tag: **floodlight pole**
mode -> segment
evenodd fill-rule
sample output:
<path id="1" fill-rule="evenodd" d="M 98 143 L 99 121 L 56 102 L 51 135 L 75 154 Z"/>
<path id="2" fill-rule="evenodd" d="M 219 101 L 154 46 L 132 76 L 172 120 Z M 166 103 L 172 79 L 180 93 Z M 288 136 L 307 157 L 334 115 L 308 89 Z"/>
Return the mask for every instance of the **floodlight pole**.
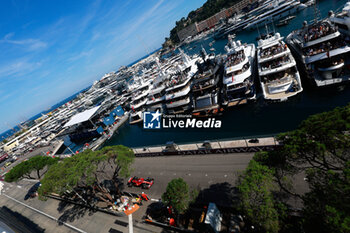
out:
<path id="1" fill-rule="evenodd" d="M 129 229 L 129 233 L 133 233 L 133 225 L 132 218 L 132 214 L 129 214 L 128 217 Z"/>

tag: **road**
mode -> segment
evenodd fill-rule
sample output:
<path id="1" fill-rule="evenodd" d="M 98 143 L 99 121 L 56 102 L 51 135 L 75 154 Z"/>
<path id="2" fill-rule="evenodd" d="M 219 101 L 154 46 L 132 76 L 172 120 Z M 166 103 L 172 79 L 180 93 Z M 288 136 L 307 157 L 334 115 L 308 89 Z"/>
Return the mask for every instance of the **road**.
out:
<path id="1" fill-rule="evenodd" d="M 236 181 L 239 175 L 247 166 L 254 154 L 252 153 L 238 153 L 236 154 L 216 154 L 206 155 L 154 157 L 137 158 L 132 167 L 134 171 L 131 175 L 145 178 L 150 177 L 155 179 L 154 184 L 150 189 L 146 191 L 136 187 L 126 188 L 127 191 L 136 192 L 140 192 L 144 191 L 151 197 L 149 198 L 159 199 L 166 189 L 167 184 L 173 179 L 181 177 L 188 183 L 190 187 L 195 188 L 200 187 L 201 189 L 206 188 L 213 184 L 226 182 L 233 185 Z"/>
<path id="2" fill-rule="evenodd" d="M 1 169 L 0 174 L 4 174 L 3 173 L 8 171 L 13 167 L 19 163 L 26 159 L 28 159 L 34 156 L 39 155 L 45 155 L 46 153 L 47 152 L 53 149 L 53 146 L 51 145 L 49 146 L 48 146 L 37 148 L 31 152 L 29 152 L 25 154 L 22 156 L 18 156 L 18 157 L 17 161 L 16 161 L 6 168 L 3 166 L 10 160 L 8 159 L 0 163 L 0 167 Z"/>
<path id="3" fill-rule="evenodd" d="M 159 199 L 166 188 L 168 182 L 174 178 L 182 177 L 188 183 L 190 187 L 199 187 L 203 189 L 208 188 L 217 183 L 225 183 L 234 184 L 240 172 L 244 170 L 253 155 L 252 153 L 209 155 L 158 157 L 146 158 L 136 158 L 132 167 L 134 170 L 133 175 L 145 177 L 149 176 L 155 178 L 155 183 L 151 189 L 145 191 L 152 199 Z M 41 229 L 45 229 L 45 232 L 111 232 L 111 228 L 119 232 L 127 232 L 127 217 L 118 217 L 99 212 L 93 213 L 70 205 L 66 206 L 56 200 L 50 199 L 44 202 L 35 198 L 24 201 L 24 197 L 29 189 L 36 182 L 31 182 L 23 180 L 17 183 L 5 184 L 0 200 L 0 206 L 5 207 L 31 221 Z M 139 222 L 144 214 L 150 201 L 134 214 L 134 232 L 162 232 L 161 228 L 143 224 Z M 125 189 L 135 193 L 139 193 L 144 190 L 134 187 Z M 58 224 L 57 219 L 67 224 Z"/>

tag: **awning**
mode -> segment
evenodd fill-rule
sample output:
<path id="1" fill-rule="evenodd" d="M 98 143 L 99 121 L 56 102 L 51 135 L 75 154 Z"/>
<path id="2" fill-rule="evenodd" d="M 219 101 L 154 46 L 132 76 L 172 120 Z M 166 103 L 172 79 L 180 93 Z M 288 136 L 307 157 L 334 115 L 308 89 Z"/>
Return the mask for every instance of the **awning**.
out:
<path id="1" fill-rule="evenodd" d="M 103 120 L 103 123 L 107 126 L 112 125 L 114 122 L 115 121 L 113 116 L 107 116 L 109 117 L 105 117 Z"/>
<path id="2" fill-rule="evenodd" d="M 120 105 L 117 107 L 117 108 L 112 111 L 111 111 L 110 115 L 114 116 L 113 117 L 117 116 L 120 117 L 124 115 L 124 111 Z"/>
<path id="3" fill-rule="evenodd" d="M 97 111 L 100 107 L 101 106 L 98 106 L 93 108 L 77 114 L 72 117 L 64 126 L 64 128 L 67 127 L 84 122 L 90 119 Z"/>

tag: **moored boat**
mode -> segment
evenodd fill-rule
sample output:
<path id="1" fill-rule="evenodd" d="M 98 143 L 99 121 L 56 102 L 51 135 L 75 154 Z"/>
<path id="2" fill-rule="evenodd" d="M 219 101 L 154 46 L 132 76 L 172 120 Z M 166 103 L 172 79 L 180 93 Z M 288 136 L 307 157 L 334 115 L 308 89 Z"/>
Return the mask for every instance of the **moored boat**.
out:
<path id="1" fill-rule="evenodd" d="M 303 90 L 299 73 L 297 69 L 296 63 L 287 45 L 283 40 L 279 33 L 275 33 L 274 35 L 258 41 L 258 51 L 257 53 L 259 78 L 264 98 L 267 100 L 282 101 L 287 99 L 303 91 Z"/>
<path id="2" fill-rule="evenodd" d="M 317 21 L 309 25 L 305 21 L 302 28 L 293 32 L 287 36 L 286 41 L 290 47 L 295 57 L 300 63 L 304 73 L 309 78 L 314 81 L 317 87 L 338 84 L 350 80 L 350 71 L 349 67 L 350 63 L 350 47 L 348 42 L 344 38 L 338 30 L 336 26 L 327 19 L 323 20 Z"/>
<path id="3" fill-rule="evenodd" d="M 256 49 L 254 44 L 243 44 L 239 41 L 235 42 L 229 35 L 228 40 L 228 45 L 224 46 L 227 53 L 224 58 L 223 93 L 223 105 L 229 107 L 246 103 L 250 100 L 256 99 L 255 86 L 254 87 L 255 60 L 255 53 Z"/>

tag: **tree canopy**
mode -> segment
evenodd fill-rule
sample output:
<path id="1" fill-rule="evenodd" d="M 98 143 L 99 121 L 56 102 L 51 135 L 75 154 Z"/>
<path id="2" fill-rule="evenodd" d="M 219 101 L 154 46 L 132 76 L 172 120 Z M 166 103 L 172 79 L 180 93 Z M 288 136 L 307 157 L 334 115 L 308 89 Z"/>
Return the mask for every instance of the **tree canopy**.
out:
<path id="1" fill-rule="evenodd" d="M 170 181 L 167 186 L 166 191 L 162 196 L 162 200 L 166 205 L 170 206 L 174 209 L 177 214 L 181 214 L 185 212 L 187 209 L 189 205 L 190 199 L 189 187 L 187 183 L 181 178 L 177 178 Z"/>
<path id="2" fill-rule="evenodd" d="M 272 170 L 276 182 L 279 186 L 281 191 L 291 196 L 298 197 L 303 203 L 303 209 L 301 213 L 303 217 L 304 229 L 307 232 L 350 232 L 350 136 L 349 132 L 350 128 L 350 105 L 343 107 L 339 107 L 331 111 L 318 114 L 311 116 L 302 122 L 296 130 L 279 135 L 278 138 L 282 145 L 280 149 L 275 151 L 258 153 L 254 156 L 254 160 L 263 165 L 267 166 Z M 306 181 L 310 190 L 303 194 L 298 194 L 293 191 L 293 180 L 289 179 L 289 182 L 284 182 L 289 178 L 299 174 L 306 175 Z"/>
<path id="3" fill-rule="evenodd" d="M 119 181 L 118 177 L 126 177 L 130 175 L 130 167 L 134 159 L 134 154 L 132 150 L 124 146 L 118 145 L 120 146 L 114 146 L 106 147 L 101 150 L 97 151 L 86 150 L 69 158 L 65 158 L 60 162 L 50 167 L 50 168 L 41 181 L 41 186 L 38 191 L 40 197 L 43 198 L 46 194 L 55 193 L 62 195 L 66 193 L 74 192 L 78 194 L 77 190 L 81 190 L 85 195 L 89 190 L 90 196 L 97 195 L 99 200 L 112 204 L 114 200 L 112 194 L 119 191 Z M 86 203 L 88 203 L 84 196 L 79 194 L 80 199 Z M 112 183 L 112 185 L 107 185 Z"/>
<path id="4" fill-rule="evenodd" d="M 39 155 L 32 157 L 29 159 L 18 164 L 11 169 L 5 176 L 5 181 L 8 182 L 14 182 L 22 178 L 35 179 L 40 179 L 42 175 L 43 174 L 40 174 L 41 171 L 48 166 L 52 166 L 53 164 L 57 163 L 59 159 L 57 158 L 53 158 L 49 156 L 44 156 Z M 35 172 L 34 174 L 32 173 Z"/>
<path id="5" fill-rule="evenodd" d="M 279 223 L 279 214 L 277 210 L 276 205 L 272 192 L 274 189 L 275 184 L 273 178 L 273 172 L 266 166 L 260 164 L 254 160 L 251 160 L 247 168 L 244 173 L 240 178 L 239 185 L 238 187 L 241 194 L 241 209 L 246 215 L 250 221 L 256 228 L 260 228 L 264 231 L 269 232 L 278 232 L 280 228 Z"/>

